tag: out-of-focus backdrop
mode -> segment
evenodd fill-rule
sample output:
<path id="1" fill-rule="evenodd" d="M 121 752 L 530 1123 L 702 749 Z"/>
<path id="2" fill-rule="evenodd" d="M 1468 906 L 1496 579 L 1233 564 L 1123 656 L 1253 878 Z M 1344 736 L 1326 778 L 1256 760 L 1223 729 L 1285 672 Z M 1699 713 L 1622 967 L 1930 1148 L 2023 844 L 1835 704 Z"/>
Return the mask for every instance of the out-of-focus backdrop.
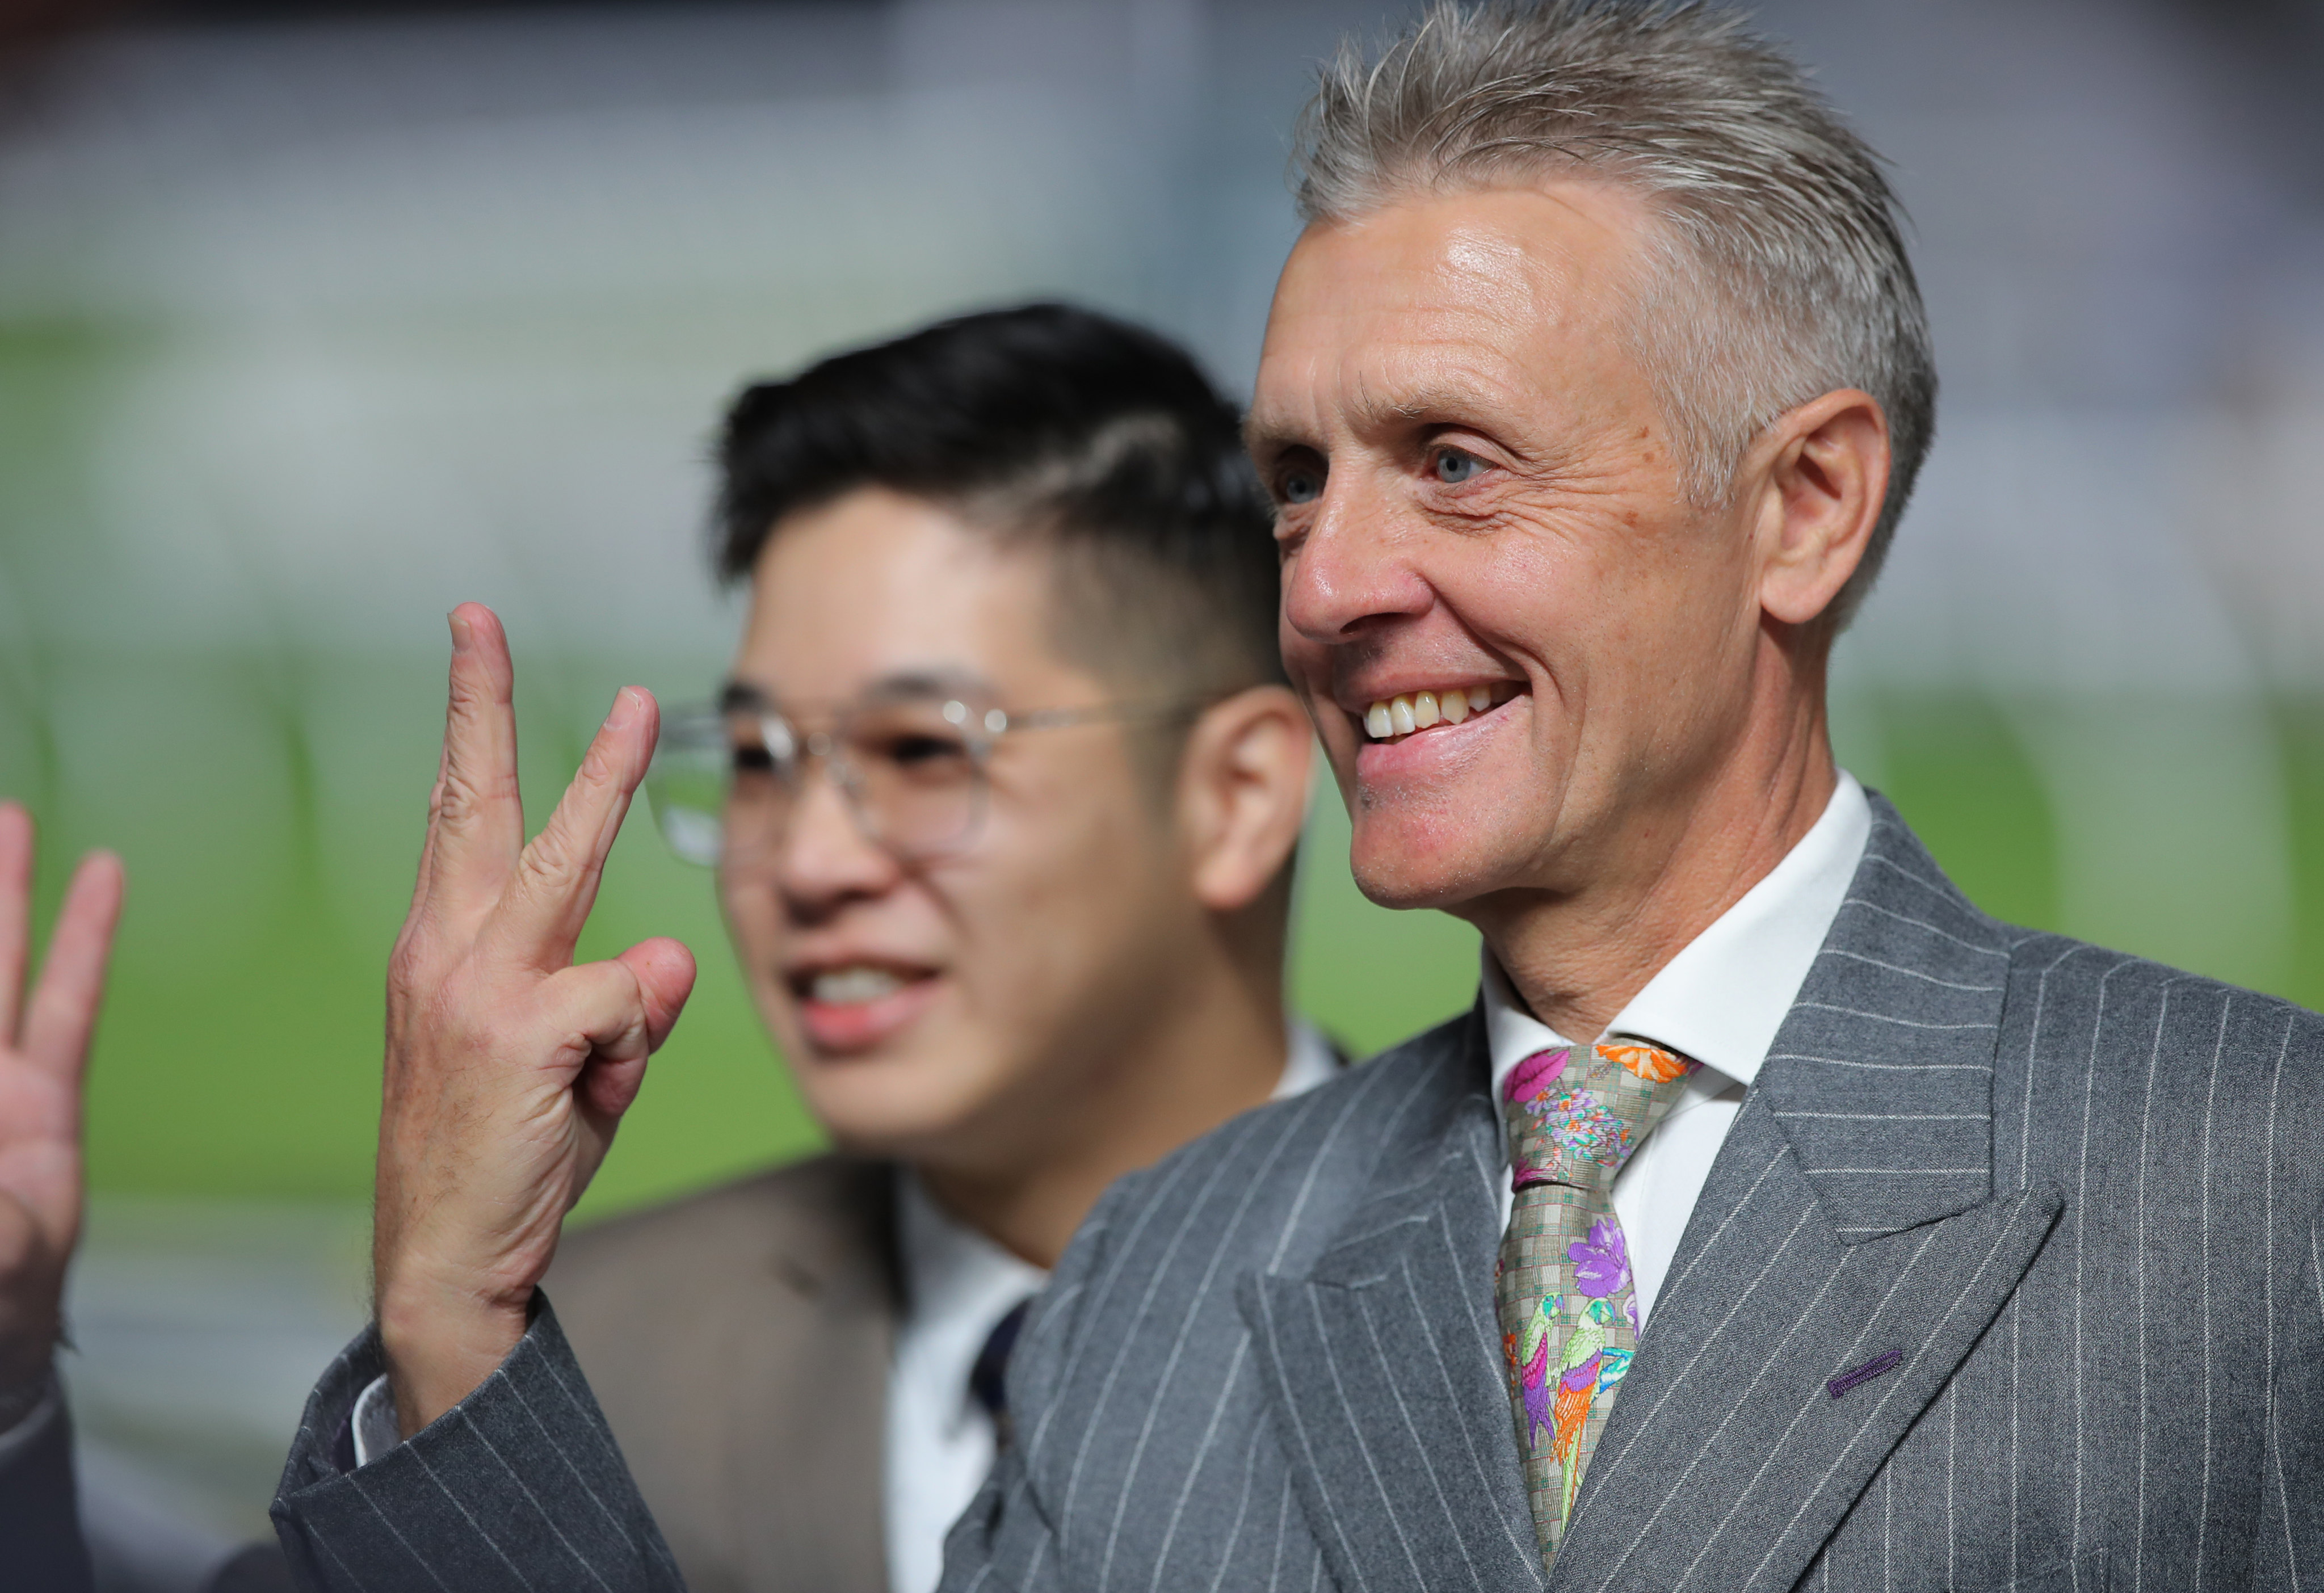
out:
<path id="1" fill-rule="evenodd" d="M 619 683 L 698 696 L 718 677 L 736 615 L 705 574 L 705 437 L 742 380 L 953 310 L 1060 294 L 1146 319 L 1191 343 L 1231 388 L 1247 391 L 1273 274 L 1295 232 L 1283 178 L 1289 123 L 1319 55 L 1404 14 L 1396 0 L 897 0 L 886 4 L 356 5 L 276 2 L 11 13 L 0 97 L 0 788 L 42 816 L 50 894 L 80 848 L 118 847 L 133 880 L 90 1113 L 97 1212 L 77 1285 L 74 1381 L 97 1501 L 134 1557 L 255 1530 L 300 1394 L 362 1312 L 361 1273 L 384 955 L 407 897 L 438 729 L 444 612 L 466 597 L 493 603 L 514 638 L 530 796 L 550 800 Z M 1844 760 L 1891 796 L 1986 907 L 2317 1004 L 2324 992 L 2324 16 L 2295 0 L 1770 0 L 1756 7 L 1890 157 L 1914 220 L 1945 383 L 1941 437 L 1885 582 L 1844 647 L 1836 691 Z M 807 1150 L 815 1137 L 726 962 L 709 889 L 636 824 L 620 844 L 590 935 L 597 949 L 673 931 L 704 952 L 704 984 L 584 1209 L 598 1214 Z M 1298 1000 L 1357 1049 L 1373 1049 L 1457 1008 L 1473 987 L 1474 935 L 1448 920 L 1372 909 L 1348 881 L 1338 804 L 1323 796 L 1305 858 L 1294 978 Z"/>

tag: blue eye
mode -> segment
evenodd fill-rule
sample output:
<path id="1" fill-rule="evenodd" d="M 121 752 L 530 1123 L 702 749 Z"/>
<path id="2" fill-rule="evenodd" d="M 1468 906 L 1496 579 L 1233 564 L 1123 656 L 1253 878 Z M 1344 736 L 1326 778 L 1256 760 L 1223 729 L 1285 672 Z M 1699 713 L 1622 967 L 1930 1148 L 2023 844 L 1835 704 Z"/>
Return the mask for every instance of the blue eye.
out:
<path id="1" fill-rule="evenodd" d="M 1312 470 L 1296 469 L 1286 473 L 1279 479 L 1278 488 L 1281 498 L 1286 504 L 1300 505 L 1311 502 L 1319 498 L 1323 488 L 1323 477 Z"/>
<path id="2" fill-rule="evenodd" d="M 1434 463 L 1434 473 L 1440 481 L 1448 484 L 1460 484 L 1474 479 L 1485 467 L 1483 462 L 1472 456 L 1456 449 L 1445 449 L 1437 454 Z"/>

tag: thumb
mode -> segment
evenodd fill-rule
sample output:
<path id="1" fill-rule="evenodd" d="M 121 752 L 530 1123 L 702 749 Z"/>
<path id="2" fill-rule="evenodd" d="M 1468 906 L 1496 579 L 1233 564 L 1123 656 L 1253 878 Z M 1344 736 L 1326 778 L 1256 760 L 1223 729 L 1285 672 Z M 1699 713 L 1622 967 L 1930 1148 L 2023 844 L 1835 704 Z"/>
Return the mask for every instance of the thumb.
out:
<path id="1" fill-rule="evenodd" d="M 665 1043 L 692 991 L 697 972 L 695 958 L 686 946 L 671 937 L 658 937 L 640 943 L 621 953 L 617 959 L 634 977 L 645 1012 L 649 1051 L 659 1049 Z"/>

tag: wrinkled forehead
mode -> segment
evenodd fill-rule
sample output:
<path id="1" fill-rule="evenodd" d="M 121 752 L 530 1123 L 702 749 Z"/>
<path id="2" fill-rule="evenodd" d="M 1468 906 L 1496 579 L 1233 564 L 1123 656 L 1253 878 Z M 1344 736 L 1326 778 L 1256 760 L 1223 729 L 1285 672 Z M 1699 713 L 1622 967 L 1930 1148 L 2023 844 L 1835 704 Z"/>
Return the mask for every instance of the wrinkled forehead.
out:
<path id="1" fill-rule="evenodd" d="M 1429 388 L 1446 384 L 1518 391 L 1553 382 L 1561 386 L 1591 366 L 1631 362 L 1631 342 L 1624 336 L 1637 299 L 1655 223 L 1642 198 L 1605 184 L 1563 181 L 1434 197 L 1392 204 L 1351 220 L 1317 222 L 1304 233 L 1286 264 L 1270 316 L 1252 414 L 1254 445 L 1286 429 L 1305 432 L 1327 419 L 1324 410 L 1368 412 L 1426 408 Z"/>

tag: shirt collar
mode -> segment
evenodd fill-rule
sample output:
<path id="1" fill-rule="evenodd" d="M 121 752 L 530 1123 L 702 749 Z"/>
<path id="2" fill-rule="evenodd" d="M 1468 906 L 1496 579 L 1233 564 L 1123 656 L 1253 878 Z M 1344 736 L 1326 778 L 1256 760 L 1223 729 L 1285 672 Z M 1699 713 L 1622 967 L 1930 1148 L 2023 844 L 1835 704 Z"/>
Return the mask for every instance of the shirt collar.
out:
<path id="1" fill-rule="evenodd" d="M 1342 1060 L 1321 1031 L 1305 1019 L 1295 1016 L 1289 1019 L 1286 1066 L 1271 1099 L 1278 1101 L 1294 1097 L 1331 1080 L 1342 1068 Z"/>
<path id="2" fill-rule="evenodd" d="M 1843 769 L 1824 813 L 1775 867 L 1659 970 L 1609 1025 L 1607 1032 L 1644 1039 L 1680 1053 L 1745 1086 L 1751 1084 L 1830 930 L 1864 854 L 1872 826 L 1869 803 L 1860 785 Z M 1572 1044 L 1527 1012 L 1489 951 L 1483 954 L 1483 997 L 1496 1100 L 1504 1080 L 1520 1061 L 1537 1051 Z"/>

